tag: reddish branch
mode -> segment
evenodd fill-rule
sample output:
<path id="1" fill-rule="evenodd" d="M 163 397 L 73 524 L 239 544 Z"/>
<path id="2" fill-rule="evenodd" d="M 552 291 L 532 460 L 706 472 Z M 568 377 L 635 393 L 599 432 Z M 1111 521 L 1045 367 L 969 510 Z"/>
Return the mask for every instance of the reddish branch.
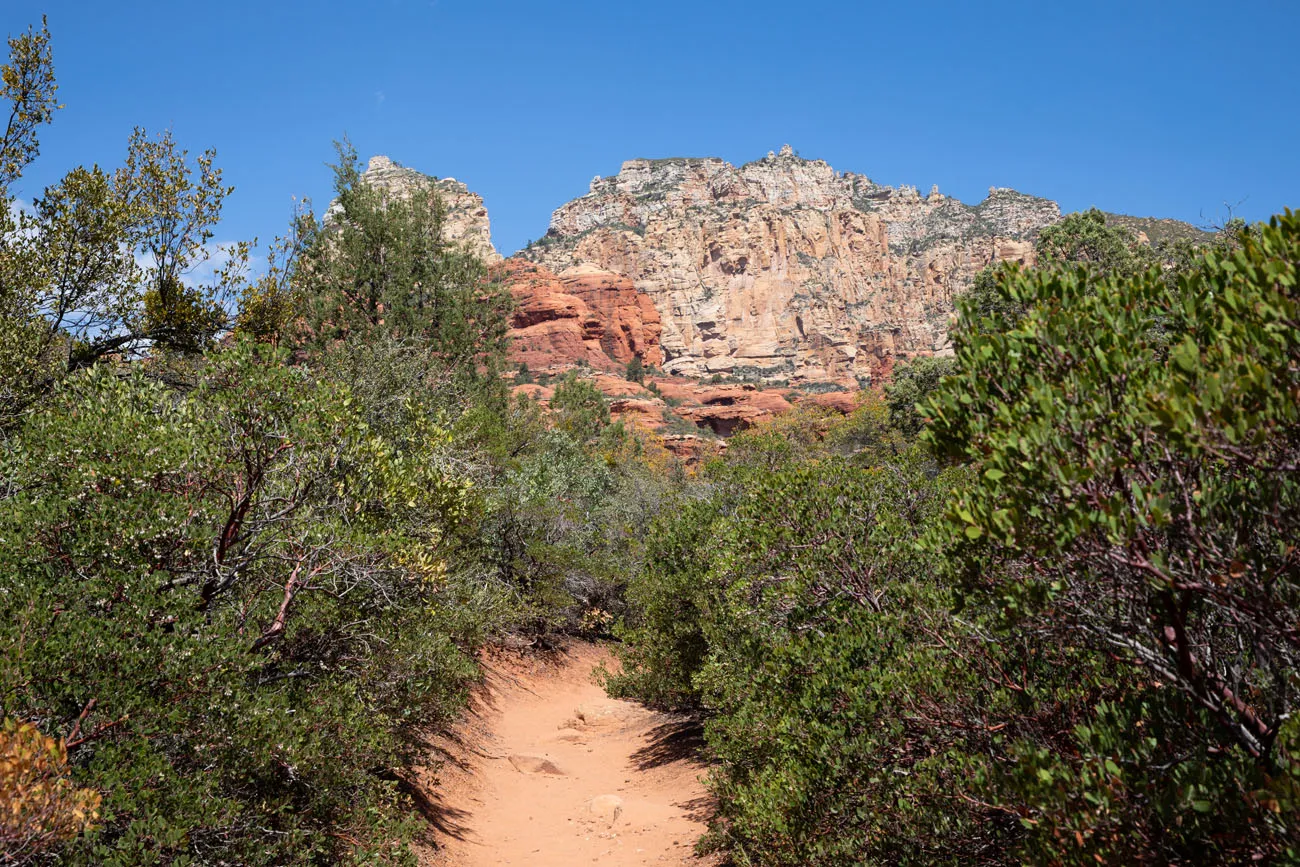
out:
<path id="1" fill-rule="evenodd" d="M 256 651 L 283 635 L 285 631 L 289 609 L 297 593 L 303 588 L 321 571 L 321 567 L 314 568 L 304 579 L 302 575 L 303 560 L 298 560 L 285 586 L 281 604 L 275 617 L 252 647 L 251 651 Z"/>
<path id="2" fill-rule="evenodd" d="M 65 749 L 71 750 L 100 737 L 113 729 L 129 720 L 130 714 L 124 715 L 118 719 L 95 728 L 84 735 L 81 734 L 83 724 L 97 704 L 97 698 L 91 698 L 83 708 L 65 742 Z"/>

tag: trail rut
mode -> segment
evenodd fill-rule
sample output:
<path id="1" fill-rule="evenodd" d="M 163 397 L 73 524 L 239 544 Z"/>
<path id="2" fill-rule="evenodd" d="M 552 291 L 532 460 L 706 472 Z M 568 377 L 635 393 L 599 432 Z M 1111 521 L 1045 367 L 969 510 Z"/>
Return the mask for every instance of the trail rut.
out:
<path id="1" fill-rule="evenodd" d="M 421 864 L 433 867 L 482 867 L 504 865 L 538 867 L 668 865 L 704 865 L 711 862 L 693 856 L 693 845 L 704 829 L 710 801 L 700 780 L 705 770 L 695 756 L 701 741 L 698 728 L 686 719 L 653 712 L 637 704 L 608 698 L 593 679 L 593 669 L 609 656 L 604 650 L 580 643 L 551 661 L 500 654 L 485 661 L 486 678 L 461 729 L 444 745 L 445 759 L 438 771 L 426 811 L 433 825 L 436 844 L 421 852 Z"/>

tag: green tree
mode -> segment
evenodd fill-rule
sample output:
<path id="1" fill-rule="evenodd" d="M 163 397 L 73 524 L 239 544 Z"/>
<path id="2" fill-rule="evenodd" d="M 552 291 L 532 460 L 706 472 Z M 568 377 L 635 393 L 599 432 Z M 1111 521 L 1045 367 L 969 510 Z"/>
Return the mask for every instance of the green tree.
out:
<path id="1" fill-rule="evenodd" d="M 352 336 L 366 341 L 382 337 L 423 347 L 439 368 L 463 381 L 495 380 L 505 353 L 510 295 L 489 281 L 483 261 L 444 238 L 445 209 L 433 185 L 411 190 L 408 196 L 388 193 L 362 181 L 356 150 L 346 141 L 336 144 L 339 161 L 334 167 L 336 200 L 321 223 L 309 218 L 301 222 L 302 253 L 295 270 L 293 286 L 305 309 L 303 341 L 323 349 Z"/>
<path id="2" fill-rule="evenodd" d="M 238 245 L 211 285 L 194 284 L 187 275 L 215 255 L 209 244 L 229 187 L 224 187 L 211 150 L 192 163 L 168 132 L 153 140 L 138 128 L 131 136 L 124 166 L 109 174 L 98 167 L 75 169 L 34 201 L 31 215 L 19 215 L 19 231 L 7 241 L 8 280 L 29 300 L 29 318 L 40 324 L 42 352 L 62 345 L 68 371 L 83 368 L 109 355 L 137 355 L 153 348 L 193 351 L 203 348 L 226 327 L 224 290 L 247 254 L 247 245 Z"/>
<path id="3" fill-rule="evenodd" d="M 909 439 L 916 437 L 924 427 L 926 419 L 918 410 L 918 405 L 938 388 L 943 378 L 954 372 L 953 358 L 928 356 L 915 358 L 894 371 L 891 381 L 885 386 L 886 401 L 890 423 Z"/>
<path id="4" fill-rule="evenodd" d="M 1159 248 L 1139 243 L 1135 235 L 1126 227 L 1107 225 L 1106 214 L 1095 208 L 1066 215 L 1061 221 L 1044 229 L 1035 243 L 1040 268 L 1084 267 L 1097 274 L 1132 277 L 1153 267 L 1167 268 L 1171 280 L 1195 258 L 1198 249 L 1187 241 Z M 999 284 L 1013 278 L 1020 268 L 1012 263 L 988 266 L 977 274 L 971 285 L 963 294 L 960 309 L 968 331 L 977 327 L 989 330 L 1005 331 L 1013 327 L 1025 312 L 1023 299 L 1009 296 L 999 289 Z M 1228 231 L 1221 235 L 1222 239 L 1231 238 L 1233 233 Z"/>
<path id="5" fill-rule="evenodd" d="M 266 271 L 254 281 L 244 283 L 238 303 L 234 329 L 236 334 L 249 336 L 256 340 L 277 345 L 287 338 L 292 339 L 294 330 L 303 312 L 303 301 L 293 285 L 298 261 L 302 253 L 302 238 L 304 233 L 311 234 L 314 230 L 314 221 L 306 209 L 302 208 L 296 213 L 288 235 L 275 240 L 268 249 Z"/>
<path id="6" fill-rule="evenodd" d="M 114 175 L 113 192 L 128 216 L 128 245 L 144 257 L 140 306 L 120 322 L 101 323 L 100 329 L 121 333 L 92 341 L 95 352 L 77 360 L 81 365 L 144 339 L 153 347 L 194 353 L 208 346 L 216 335 L 228 329 L 229 288 L 247 261 L 249 245 L 241 242 L 225 252 L 228 261 L 212 286 L 195 285 L 185 278 L 196 266 L 206 263 L 215 255 L 209 246 L 225 199 L 234 189 L 222 184 L 222 171 L 215 167 L 215 151 L 204 151 L 191 164 L 186 151 L 178 147 L 169 131 L 152 140 L 139 128 L 131 136 L 125 165 Z"/>
<path id="7" fill-rule="evenodd" d="M 0 431 L 15 423 L 16 417 L 62 364 L 56 353 L 42 343 L 43 330 L 34 315 L 35 297 L 16 260 L 12 245 L 20 230 L 20 209 L 11 187 L 39 151 L 39 129 L 51 121 L 58 106 L 49 31 L 44 22 L 39 32 L 34 29 L 8 40 L 9 59 L 0 69 L 0 103 L 9 107 L 9 116 L 0 145 Z"/>
<path id="8" fill-rule="evenodd" d="M 1135 235 L 1124 227 L 1107 225 L 1105 213 L 1095 208 L 1070 214 L 1059 222 L 1042 230 L 1035 246 L 1041 261 L 1045 264 L 1075 263 L 1103 275 L 1133 276 L 1157 264 L 1157 258 L 1149 245 L 1139 244 Z"/>
<path id="9" fill-rule="evenodd" d="M 603 395 L 590 380 L 581 378 L 574 373 L 570 373 L 556 385 L 549 404 L 557 427 L 581 442 L 595 440 L 610 422 L 609 408 Z"/>
<path id="10" fill-rule="evenodd" d="M 1057 268 L 1002 275 L 997 291 L 1026 309 L 1016 329 L 1000 332 L 957 326 L 957 369 L 927 404 L 930 442 L 943 454 L 971 462 L 979 481 L 956 498 L 947 516 L 955 537 L 951 567 L 967 589 L 997 601 L 1015 630 L 1037 632 L 1129 665 L 1113 712 L 1097 707 L 1107 737 L 1087 742 L 1102 775 L 1055 756 L 1065 767 L 1026 766 L 1050 779 L 1074 775 L 1081 796 L 1102 799 L 1092 817 L 1124 809 L 1123 824 L 1072 848 L 1070 859 L 1163 863 L 1212 852 L 1217 864 L 1295 853 L 1298 794 L 1291 676 L 1300 660 L 1293 625 L 1300 613 L 1300 578 L 1291 540 L 1300 532 L 1300 402 L 1297 272 L 1300 267 L 1300 219 L 1288 212 L 1228 253 L 1208 252 L 1175 281 L 1151 270 L 1132 275 Z M 1064 857 L 1053 840 L 1068 838 L 1079 815 L 1043 787 L 1027 786 L 1038 807 L 1036 840 L 1048 861 Z M 1149 796 L 1104 797 L 1130 777 L 1147 782 Z"/>
<path id="11" fill-rule="evenodd" d="M 506 325 L 494 288 L 481 281 L 482 267 L 398 224 L 396 245 L 379 246 L 406 270 L 390 276 L 379 322 L 290 349 L 312 322 L 305 292 L 327 264 L 338 288 L 379 281 L 374 262 L 352 261 L 354 283 L 327 250 L 366 251 L 335 224 L 322 227 L 305 211 L 274 247 L 270 272 L 251 285 L 245 278 L 248 245 L 221 250 L 211 241 L 228 188 L 209 151 L 192 159 L 171 137 L 133 133 L 121 168 L 76 168 L 21 210 L 9 188 L 37 152 L 37 133 L 56 107 L 48 35 L 44 29 L 11 40 L 3 92 L 12 110 L 0 151 L 4 197 L 0 238 L 0 518 L 0 716 L 34 723 L 10 728 L 8 770 L 20 796 L 0 836 L 61 864 L 410 864 L 411 813 L 403 789 L 419 745 L 418 730 L 454 714 L 475 671 L 471 652 L 501 615 L 503 595 L 457 547 L 477 521 L 479 453 L 454 440 L 457 416 L 500 414 L 504 387 L 493 375 Z M 394 288 L 413 273 L 443 282 L 410 284 L 406 299 Z M 198 280 L 196 268 L 225 259 L 212 280 Z M 27 763 L 32 743 L 47 750 L 49 761 Z M 457 381 L 479 381 L 469 406 Z M 432 250 L 444 258 L 428 267 L 416 260 Z M 569 442 L 588 467 L 602 468 Z"/>
<path id="12" fill-rule="evenodd" d="M 8 39 L 9 60 L 0 70 L 0 99 L 11 108 L 3 136 L 0 140 L 0 191 L 7 206 L 13 203 L 11 185 L 39 152 L 39 129 L 50 122 L 59 106 L 56 100 L 57 86 L 54 74 L 51 42 L 47 24 L 43 18 L 41 30 L 30 28 L 26 33 Z M 7 208 L 0 215 L 0 220 L 11 219 Z"/>
<path id="13" fill-rule="evenodd" d="M 1024 313 L 1024 307 L 1018 300 L 1006 298 L 998 289 L 999 280 L 1008 279 L 1004 275 L 1014 274 L 1020 269 L 1017 264 L 1004 264 L 987 266 L 976 275 L 970 287 L 958 296 L 957 310 L 964 319 L 963 326 L 968 332 L 979 329 L 1001 332 L 1013 327 Z"/>
<path id="14" fill-rule="evenodd" d="M 44 27 L 9 40 L 10 58 L 3 68 L 3 94 L 10 116 L 0 146 L 0 328 L 0 423 L 7 427 L 31 402 L 48 393 L 61 376 L 107 357 L 133 357 L 157 350 L 191 352 L 205 348 L 227 325 L 228 295 L 247 259 L 247 244 L 216 251 L 209 242 L 228 193 L 210 150 L 192 162 L 168 132 L 154 139 L 138 128 L 129 139 L 124 165 L 113 171 L 78 166 L 32 201 L 30 209 L 17 209 L 11 187 L 38 152 L 40 126 L 50 122 L 57 107 L 49 32 Z M 217 256 L 226 260 L 207 286 L 192 279 L 193 269 Z"/>
<path id="15" fill-rule="evenodd" d="M 53 119 L 55 87 L 48 32 L 44 28 L 10 40 L 10 61 L 3 67 L 4 93 L 11 115 L 0 147 L 0 192 L 4 198 L 0 224 L 0 327 L 6 348 L 0 354 L 0 415 L 11 419 L 35 398 L 47 393 L 60 376 L 109 356 L 130 357 L 156 350 L 196 351 L 209 345 L 227 326 L 225 296 L 247 258 L 247 244 L 218 252 L 209 244 L 229 187 L 224 187 L 210 151 L 191 161 L 168 132 L 155 139 L 138 129 L 131 136 L 124 165 L 115 171 L 78 167 L 34 199 L 29 210 L 18 210 L 10 187 L 38 151 L 38 128 Z M 191 271 L 218 255 L 227 259 L 209 286 L 194 282 Z"/>
<path id="16" fill-rule="evenodd" d="M 907 437 L 901 436 L 899 426 L 890 422 L 889 404 L 878 392 L 866 391 L 859 395 L 858 406 L 845 417 L 833 420 L 825 435 L 825 446 L 834 453 L 851 458 L 864 466 L 882 466 L 899 457 L 908 449 Z"/>
<path id="17" fill-rule="evenodd" d="M 0 596 L 0 640 L 11 649 L 0 661 L 5 712 L 67 734 L 74 783 L 103 792 L 102 820 L 92 832 L 67 843 L 59 854 L 63 864 L 212 863 L 411 863 L 404 841 L 410 829 L 393 779 L 413 753 L 412 727 L 452 713 L 474 666 L 457 645 L 475 640 L 476 617 L 445 563 L 443 541 L 465 510 L 467 487 L 445 471 L 446 431 L 426 425 L 403 444 L 375 435 L 348 390 L 288 365 L 284 355 L 243 343 L 213 355 L 181 390 L 103 365 L 71 379 L 25 422 L 0 456 L 0 472 L 11 495 L 0 501 L 0 574 L 14 577 Z"/>
<path id="18" fill-rule="evenodd" d="M 636 355 L 626 366 L 625 374 L 625 378 L 629 381 L 644 385 L 645 377 L 645 366 L 640 356 Z"/>

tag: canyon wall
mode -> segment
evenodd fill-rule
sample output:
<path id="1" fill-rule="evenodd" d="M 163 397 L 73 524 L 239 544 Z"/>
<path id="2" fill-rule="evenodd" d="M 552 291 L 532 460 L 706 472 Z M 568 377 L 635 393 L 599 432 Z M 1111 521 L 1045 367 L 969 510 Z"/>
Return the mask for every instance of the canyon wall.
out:
<path id="1" fill-rule="evenodd" d="M 1055 202 L 997 188 L 974 207 L 932 191 L 924 197 L 914 189 L 879 186 L 862 175 L 835 172 L 826 162 L 801 159 L 788 148 L 738 168 L 718 158 L 628 161 L 617 176 L 593 181 L 589 193 L 556 209 L 546 236 L 519 254 L 558 273 L 582 264 L 625 276 L 653 300 L 662 320 L 661 341 L 665 371 L 694 376 L 726 374 L 750 378 L 861 386 L 888 373 L 895 359 L 950 352 L 948 333 L 954 297 L 989 262 L 1029 259 L 1037 232 L 1061 217 Z"/>
<path id="2" fill-rule="evenodd" d="M 582 364 L 601 370 L 621 370 L 638 355 L 646 365 L 661 365 L 663 361 L 659 339 L 662 328 L 660 316 L 649 296 L 636 290 L 627 277 L 587 265 L 576 266 L 556 275 L 544 267 L 514 257 L 493 269 L 493 276 L 511 291 L 516 306 L 511 319 L 510 361 L 538 370 Z"/>
<path id="3" fill-rule="evenodd" d="M 492 276 L 513 294 L 510 360 L 539 374 L 539 382 L 515 387 L 545 402 L 554 374 L 581 365 L 610 400 L 615 417 L 665 435 L 693 454 L 705 440 L 677 429 L 683 424 L 724 436 L 805 401 L 848 412 L 859 400 L 856 390 L 887 376 L 897 360 L 949 352 L 953 299 L 990 262 L 1031 262 L 1036 235 L 1061 217 L 1055 202 L 996 187 L 976 206 L 940 194 L 878 185 L 863 175 L 837 172 L 824 162 L 802 159 L 788 147 L 738 168 L 718 158 L 630 160 L 615 177 L 593 180 L 589 193 L 556 209 L 547 236 L 505 261 L 492 245 L 488 213 L 481 198 L 458 181 L 427 176 L 382 156 L 372 158 L 362 180 L 400 196 L 434 185 L 445 205 L 445 235 L 488 261 Z M 1107 216 L 1134 231 L 1200 237 L 1205 234 L 1176 221 Z M 644 383 L 629 383 L 622 374 L 636 357 L 652 368 Z"/>

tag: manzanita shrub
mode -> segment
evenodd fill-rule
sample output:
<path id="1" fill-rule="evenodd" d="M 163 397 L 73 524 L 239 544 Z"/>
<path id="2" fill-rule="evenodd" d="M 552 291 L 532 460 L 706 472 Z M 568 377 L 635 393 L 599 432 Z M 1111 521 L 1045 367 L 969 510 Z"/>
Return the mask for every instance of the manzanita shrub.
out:
<path id="1" fill-rule="evenodd" d="M 462 649 L 478 627 L 438 560 L 437 534 L 463 509 L 464 483 L 428 469 L 445 436 L 430 428 L 417 455 L 371 434 L 346 390 L 286 364 L 280 353 L 242 343 L 199 362 L 178 387 L 137 369 L 102 367 L 69 380 L 34 413 L 0 453 L 0 575 L 0 695 L 5 715 L 34 723 L 42 732 L 65 732 L 72 781 L 103 795 L 94 827 L 61 847 L 59 864 L 217 864 L 409 863 L 407 815 L 397 797 L 413 726 L 451 714 L 474 667 Z"/>
<path id="2" fill-rule="evenodd" d="M 1208 252 L 1173 278 L 1158 268 L 1126 278 L 1068 266 L 1002 274 L 996 285 L 1005 307 L 1022 311 L 1015 320 L 995 321 L 964 306 L 954 371 L 922 411 L 932 419 L 926 438 L 940 453 L 969 464 L 977 478 L 955 497 L 947 513 L 954 541 L 945 562 L 966 592 L 993 602 L 1010 634 L 1034 633 L 1120 664 L 1112 702 L 1096 705 L 1094 722 L 1077 728 L 1073 749 L 1063 752 L 1019 751 L 1018 772 L 1001 779 L 1002 796 L 1023 799 L 1032 858 L 1052 862 L 1229 863 L 1300 858 L 1300 770 L 1296 763 L 1296 675 L 1300 650 L 1300 340 L 1300 217 L 1289 212 L 1259 230 L 1243 233 L 1236 248 Z"/>
<path id="3" fill-rule="evenodd" d="M 621 670 L 608 680 L 612 691 L 703 716 L 719 810 L 706 846 L 725 849 L 739 865 L 836 865 L 850 863 L 996 863 L 1006 838 L 1021 834 L 1014 816 L 962 795 L 966 780 L 985 765 L 978 745 L 1004 728 L 990 725 L 999 710 L 1015 713 L 1018 697 L 979 665 L 958 666 L 959 655 L 980 657 L 981 640 L 972 633 L 956 635 L 949 621 L 954 595 L 940 582 L 936 555 L 919 544 L 936 527 L 954 471 L 943 473 L 914 448 L 883 465 L 866 465 L 861 457 L 878 454 L 870 442 L 848 457 L 836 453 L 845 427 L 860 435 L 860 418 L 832 424 L 821 448 L 807 442 L 792 456 L 787 438 L 762 428 L 734 439 L 727 460 L 710 468 L 706 496 L 666 509 L 651 533 L 643 570 L 630 581 Z"/>

